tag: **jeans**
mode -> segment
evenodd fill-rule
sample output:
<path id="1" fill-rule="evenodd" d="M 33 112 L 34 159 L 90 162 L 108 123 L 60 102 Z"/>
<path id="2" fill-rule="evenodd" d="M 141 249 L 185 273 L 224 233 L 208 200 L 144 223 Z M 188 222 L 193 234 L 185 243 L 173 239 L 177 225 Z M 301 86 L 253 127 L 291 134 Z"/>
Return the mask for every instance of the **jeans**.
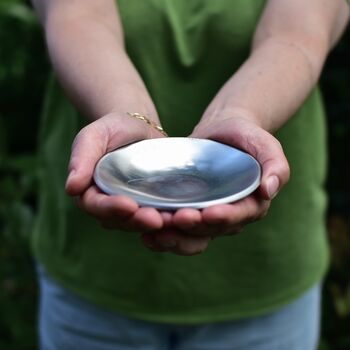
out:
<path id="1" fill-rule="evenodd" d="M 41 296 L 39 314 L 39 335 L 40 349 L 45 350 L 156 350 L 316 350 L 319 336 L 320 310 L 320 285 L 316 285 L 292 303 L 266 315 L 239 320 L 197 325 L 173 325 L 132 319 L 93 304 L 66 289 L 47 275 L 43 268 L 39 266 L 39 278 L 41 290 Z"/>

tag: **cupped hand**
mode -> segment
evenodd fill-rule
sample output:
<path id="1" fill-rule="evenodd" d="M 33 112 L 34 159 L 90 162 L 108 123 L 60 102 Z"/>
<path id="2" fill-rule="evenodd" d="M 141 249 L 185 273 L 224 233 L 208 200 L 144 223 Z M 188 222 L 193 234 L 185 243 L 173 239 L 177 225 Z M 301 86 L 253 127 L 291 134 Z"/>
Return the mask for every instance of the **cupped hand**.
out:
<path id="1" fill-rule="evenodd" d="M 181 255 L 192 255 L 204 251 L 212 238 L 223 235 L 230 235 L 238 233 L 248 224 L 262 218 L 267 214 L 271 201 L 288 181 L 290 173 L 289 166 L 279 141 L 272 135 L 251 120 L 237 117 L 231 117 L 219 121 L 211 120 L 200 122 L 190 136 L 198 138 L 210 139 L 218 141 L 240 149 L 250 154 L 257 159 L 261 166 L 262 170 L 261 184 L 257 191 L 244 199 L 234 203 L 216 205 L 200 210 L 183 208 L 173 214 L 163 213 L 164 225 L 162 229 L 147 233 L 143 235 L 143 241 L 146 246 L 156 251 L 169 251 Z"/>
<path id="2" fill-rule="evenodd" d="M 93 174 L 95 166 L 99 159 L 107 153 L 124 145 L 141 140 L 151 138 L 163 137 L 162 134 L 145 123 L 127 115 L 120 115 L 116 113 L 111 113 L 93 122 L 82 129 L 76 137 L 73 143 L 71 156 L 69 166 L 69 174 L 66 183 L 66 192 L 70 195 L 76 197 L 80 208 L 100 221 L 103 227 L 111 229 L 136 230 L 142 232 L 160 229 L 163 225 L 163 219 L 161 214 L 155 208 L 140 208 L 134 200 L 125 196 L 112 196 L 104 194 L 94 185 L 93 178 Z"/>

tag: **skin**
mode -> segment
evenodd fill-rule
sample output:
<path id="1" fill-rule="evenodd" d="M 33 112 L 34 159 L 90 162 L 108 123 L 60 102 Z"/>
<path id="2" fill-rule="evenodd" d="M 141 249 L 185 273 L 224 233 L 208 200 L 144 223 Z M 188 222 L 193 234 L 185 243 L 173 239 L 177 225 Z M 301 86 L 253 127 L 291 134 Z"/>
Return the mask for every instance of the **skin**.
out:
<path id="1" fill-rule="evenodd" d="M 78 206 L 99 220 L 105 228 L 138 231 L 145 246 L 152 250 L 160 252 L 170 252 L 181 255 L 193 255 L 204 251 L 213 237 L 239 233 L 248 223 L 264 218 L 272 200 L 288 181 L 290 173 L 289 167 L 280 144 L 273 135 L 299 108 L 317 82 L 327 55 L 338 40 L 346 26 L 349 18 L 349 7 L 344 0 L 269 0 L 256 29 L 250 55 L 241 67 L 223 86 L 209 105 L 190 136 L 220 141 L 242 149 L 254 156 L 262 166 L 262 180 L 258 191 L 237 203 L 217 205 L 202 210 L 190 209 L 180 209 L 174 213 L 160 212 L 153 208 L 140 208 L 134 200 L 124 196 L 108 196 L 100 192 L 92 182 L 92 175 L 96 163 L 107 152 L 134 141 L 164 136 L 145 123 L 127 116 L 125 111 L 138 112 L 149 116 L 159 124 L 157 112 L 142 80 L 125 52 L 123 32 L 115 2 L 111 0 L 33 0 L 35 7 L 45 29 L 48 46 L 53 66 L 62 85 L 74 105 L 91 120 L 90 124 L 80 131 L 73 144 L 66 189 L 68 194 L 77 198 Z"/>

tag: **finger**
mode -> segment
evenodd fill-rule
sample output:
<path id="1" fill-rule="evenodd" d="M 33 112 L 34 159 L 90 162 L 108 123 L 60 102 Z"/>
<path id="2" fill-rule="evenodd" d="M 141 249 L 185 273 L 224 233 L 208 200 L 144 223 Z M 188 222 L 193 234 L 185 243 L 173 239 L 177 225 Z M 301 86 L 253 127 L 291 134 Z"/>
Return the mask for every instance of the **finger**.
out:
<path id="1" fill-rule="evenodd" d="M 202 222 L 202 217 L 200 211 L 195 209 L 189 208 L 184 208 L 177 211 L 176 211 L 172 219 L 172 221 L 173 225 L 183 230 L 190 230 L 196 227 Z"/>
<path id="2" fill-rule="evenodd" d="M 262 172 L 261 181 L 259 191 L 262 196 L 265 200 L 271 200 L 277 195 L 279 191 L 289 180 L 290 170 L 288 162 L 285 156 L 281 145 L 277 139 L 265 130 L 256 128 L 245 140 L 245 146 L 247 151 L 258 161 L 261 166 Z"/>
<path id="3" fill-rule="evenodd" d="M 213 225 L 221 227 L 228 227 L 232 226 L 245 224 L 256 220 L 261 218 L 266 215 L 268 209 L 270 204 L 269 201 L 264 200 L 252 195 L 240 201 L 233 204 L 222 204 L 213 206 L 203 209 L 202 214 L 203 222 L 209 225 Z"/>
<path id="4" fill-rule="evenodd" d="M 145 208 L 139 208 L 127 221 L 126 225 L 131 228 L 133 228 L 138 231 L 143 231 L 160 230 L 163 226 L 163 220 L 161 214 L 154 208 L 143 207 Z"/>
<path id="5" fill-rule="evenodd" d="M 169 248 L 166 248 L 159 245 L 155 240 L 154 236 L 152 232 L 147 232 L 149 233 L 143 233 L 141 236 L 141 241 L 145 247 L 155 252 L 162 252 L 162 253 L 170 251 L 169 250 Z"/>
<path id="6" fill-rule="evenodd" d="M 239 141 L 237 146 L 248 152 L 250 154 L 256 159 L 261 166 L 262 172 L 261 181 L 259 191 L 262 196 L 265 200 L 271 200 L 277 195 L 279 191 L 289 180 L 290 170 L 288 162 L 285 156 L 281 145 L 278 140 L 265 130 L 257 128 L 244 138 L 237 138 Z M 244 149 L 242 146 L 243 143 Z"/>
<path id="7" fill-rule="evenodd" d="M 153 241 L 153 249 L 160 251 L 169 251 L 179 255 L 189 256 L 198 254 L 204 251 L 207 247 L 211 237 L 197 237 L 191 236 L 184 234 L 177 230 L 173 230 L 163 231 L 162 230 L 155 232 L 151 233 Z"/>
<path id="8" fill-rule="evenodd" d="M 225 236 L 229 236 L 236 235 L 242 232 L 245 226 L 244 224 L 239 224 L 235 225 L 227 227 L 223 227 L 221 231 L 217 231 L 221 233 L 215 233 L 211 235 L 211 239 L 216 239 L 214 238 Z"/>
<path id="9" fill-rule="evenodd" d="M 104 228 L 109 229 L 120 229 L 126 231 L 132 231 L 145 232 L 159 229 L 163 227 L 163 222 L 161 216 L 159 216 L 157 212 L 155 214 L 152 208 L 140 208 L 132 215 L 127 219 L 123 219 L 116 217 L 109 217 L 101 220 L 101 224 Z"/>
<path id="10" fill-rule="evenodd" d="M 218 227 L 211 227 L 207 225 L 203 222 L 201 213 L 199 210 L 191 208 L 184 208 L 177 211 L 174 215 L 172 221 L 172 225 L 177 228 L 189 235 L 198 236 L 210 236 L 218 232 Z"/>
<path id="11" fill-rule="evenodd" d="M 224 227 L 217 225 L 215 226 L 206 224 L 201 218 L 201 221 L 197 223 L 193 226 L 191 226 L 186 229 L 180 229 L 180 231 L 186 233 L 184 234 L 197 237 L 200 236 L 210 236 L 220 234 L 224 228 Z M 174 224 L 173 227 L 177 227 Z"/>
<path id="12" fill-rule="evenodd" d="M 109 219 L 113 218 L 124 219 L 134 214 L 137 210 L 139 208 L 136 202 L 130 198 L 125 196 L 111 196 L 103 194 L 96 186 L 91 186 L 78 200 L 78 205 L 84 210 L 91 215 L 101 220 Z"/>
<path id="13" fill-rule="evenodd" d="M 278 193 L 281 188 L 288 182 L 290 174 L 290 170 L 288 162 L 284 154 L 281 144 L 274 138 L 271 136 L 270 142 L 262 142 L 257 146 L 258 150 L 256 158 L 261 165 L 262 169 L 262 175 L 261 182 L 259 190 L 264 199 L 269 200 L 273 199 Z"/>
<path id="14" fill-rule="evenodd" d="M 171 253 L 172 252 L 176 254 L 186 256 L 190 256 L 199 254 L 203 252 L 207 249 L 208 245 L 208 244 L 211 239 L 210 237 L 197 237 L 182 235 L 178 234 L 176 238 L 176 242 L 177 242 L 175 247 L 171 249 Z"/>
<path id="15" fill-rule="evenodd" d="M 173 226 L 180 228 L 181 231 L 185 231 L 187 235 L 200 236 L 206 236 L 219 235 L 223 230 L 225 228 L 219 225 L 211 226 L 213 225 L 208 225 L 203 221 L 201 212 L 198 210 L 190 208 L 185 208 L 179 210 L 174 214 L 172 222 Z"/>
<path id="16" fill-rule="evenodd" d="M 161 211 L 161 215 L 163 220 L 163 227 L 170 227 L 172 224 L 172 220 L 173 214 L 171 212 L 167 212 L 163 211 L 162 213 Z"/>

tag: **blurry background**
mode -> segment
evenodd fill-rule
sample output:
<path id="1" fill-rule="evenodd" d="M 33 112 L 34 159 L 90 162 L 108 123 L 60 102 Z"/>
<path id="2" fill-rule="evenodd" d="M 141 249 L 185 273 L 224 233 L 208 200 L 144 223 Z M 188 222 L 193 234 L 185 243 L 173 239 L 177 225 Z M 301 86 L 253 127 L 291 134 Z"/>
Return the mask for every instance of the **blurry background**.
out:
<path id="1" fill-rule="evenodd" d="M 36 307 L 38 291 L 35 279 L 35 272 L 28 245 L 28 237 L 31 233 L 36 207 L 37 175 L 35 153 L 39 120 L 49 67 L 41 30 L 26 0 L 0 0 L 0 7 L 0 349 L 13 350 L 29 350 L 36 349 Z M 321 81 L 328 114 L 329 134 L 329 175 L 327 186 L 330 199 L 327 221 L 332 253 L 332 264 L 324 287 L 322 341 L 320 350 L 350 350 L 350 144 L 348 140 L 350 136 L 350 37 L 349 30 L 329 58 Z"/>

